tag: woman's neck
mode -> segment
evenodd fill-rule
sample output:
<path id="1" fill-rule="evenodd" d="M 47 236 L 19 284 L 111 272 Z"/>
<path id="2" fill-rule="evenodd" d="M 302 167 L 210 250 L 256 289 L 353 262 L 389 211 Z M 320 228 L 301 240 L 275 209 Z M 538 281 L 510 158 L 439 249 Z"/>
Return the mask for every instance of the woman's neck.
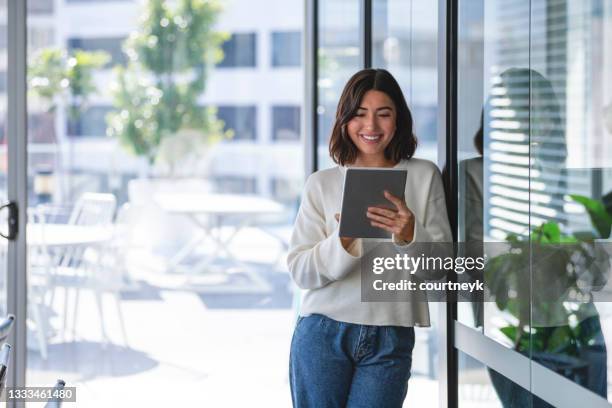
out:
<path id="1" fill-rule="evenodd" d="M 394 167 L 397 163 L 387 159 L 383 156 L 384 157 L 368 157 L 358 156 L 354 163 L 352 163 L 352 166 L 359 167 Z"/>

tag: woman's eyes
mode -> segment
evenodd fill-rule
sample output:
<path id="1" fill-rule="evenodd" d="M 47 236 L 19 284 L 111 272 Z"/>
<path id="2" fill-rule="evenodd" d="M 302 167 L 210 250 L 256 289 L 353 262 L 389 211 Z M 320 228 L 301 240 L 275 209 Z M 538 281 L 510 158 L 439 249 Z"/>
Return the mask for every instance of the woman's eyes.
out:
<path id="1" fill-rule="evenodd" d="M 391 115 L 387 113 L 382 113 L 384 114 L 379 114 L 378 117 L 390 117 Z M 354 117 L 364 117 L 367 115 L 362 113 L 358 113 L 354 115 L 356 116 Z"/>

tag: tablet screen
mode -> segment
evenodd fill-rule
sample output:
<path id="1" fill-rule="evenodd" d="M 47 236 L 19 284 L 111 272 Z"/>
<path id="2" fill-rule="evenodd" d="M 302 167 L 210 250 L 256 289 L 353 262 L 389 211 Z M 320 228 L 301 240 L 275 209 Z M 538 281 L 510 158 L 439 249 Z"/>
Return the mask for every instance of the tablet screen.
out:
<path id="1" fill-rule="evenodd" d="M 391 234 L 379 228 L 371 226 L 370 221 L 366 216 L 367 208 L 371 206 L 381 206 L 396 210 L 394 205 L 383 196 L 385 190 L 398 197 L 404 199 L 404 195 L 407 173 L 406 169 L 384 168 L 348 168 L 345 175 L 340 224 L 340 236 L 355 238 L 390 238 Z"/>

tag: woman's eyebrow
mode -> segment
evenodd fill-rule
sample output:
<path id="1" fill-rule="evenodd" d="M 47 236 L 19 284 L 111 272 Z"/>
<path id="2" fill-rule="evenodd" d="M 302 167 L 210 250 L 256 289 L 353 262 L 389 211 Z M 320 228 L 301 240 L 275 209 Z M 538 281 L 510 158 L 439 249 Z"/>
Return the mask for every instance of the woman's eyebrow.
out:
<path id="1" fill-rule="evenodd" d="M 393 110 L 393 108 L 389 106 L 385 106 L 383 107 L 377 108 L 376 111 L 387 110 Z M 368 110 L 367 108 L 363 107 L 359 107 L 358 110 Z"/>

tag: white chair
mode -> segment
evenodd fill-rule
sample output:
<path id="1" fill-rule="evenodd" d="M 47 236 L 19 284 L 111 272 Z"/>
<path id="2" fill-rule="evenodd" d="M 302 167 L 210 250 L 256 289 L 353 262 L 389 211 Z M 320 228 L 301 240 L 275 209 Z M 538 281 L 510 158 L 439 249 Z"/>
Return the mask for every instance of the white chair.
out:
<path id="1" fill-rule="evenodd" d="M 108 293 L 112 294 L 117 307 L 123 338 L 127 342 L 120 304 L 119 289 L 114 278 L 113 263 L 108 260 L 113 257 L 109 242 L 99 245 L 70 247 L 64 251 L 54 271 L 52 283 L 54 291 L 60 287 L 64 288 L 65 295 L 63 305 L 63 329 L 62 334 L 64 338 L 68 330 L 68 311 L 71 298 L 70 293 L 74 294 L 72 313 L 72 337 L 76 338 L 76 328 L 79 309 L 79 304 L 82 290 L 91 290 L 94 296 L 99 315 L 101 332 L 104 342 L 109 341 L 104 322 L 103 294 Z M 91 193 L 85 193 L 79 199 L 70 215 L 68 224 L 78 226 L 105 227 L 112 228 L 114 215 L 116 208 L 116 200 L 113 194 Z"/>
<path id="2" fill-rule="evenodd" d="M 46 295 L 51 285 L 52 270 L 55 265 L 55 261 L 46 244 L 44 224 L 45 226 L 46 216 L 43 207 L 28 208 L 28 224 L 37 224 L 41 229 L 40 242 L 35 246 L 30 246 L 27 251 L 28 279 L 28 306 L 35 327 L 36 339 L 36 343 L 42 359 L 46 360 L 48 355 L 47 350 L 47 341 L 49 317 L 47 313 L 48 307 L 46 300 Z"/>

